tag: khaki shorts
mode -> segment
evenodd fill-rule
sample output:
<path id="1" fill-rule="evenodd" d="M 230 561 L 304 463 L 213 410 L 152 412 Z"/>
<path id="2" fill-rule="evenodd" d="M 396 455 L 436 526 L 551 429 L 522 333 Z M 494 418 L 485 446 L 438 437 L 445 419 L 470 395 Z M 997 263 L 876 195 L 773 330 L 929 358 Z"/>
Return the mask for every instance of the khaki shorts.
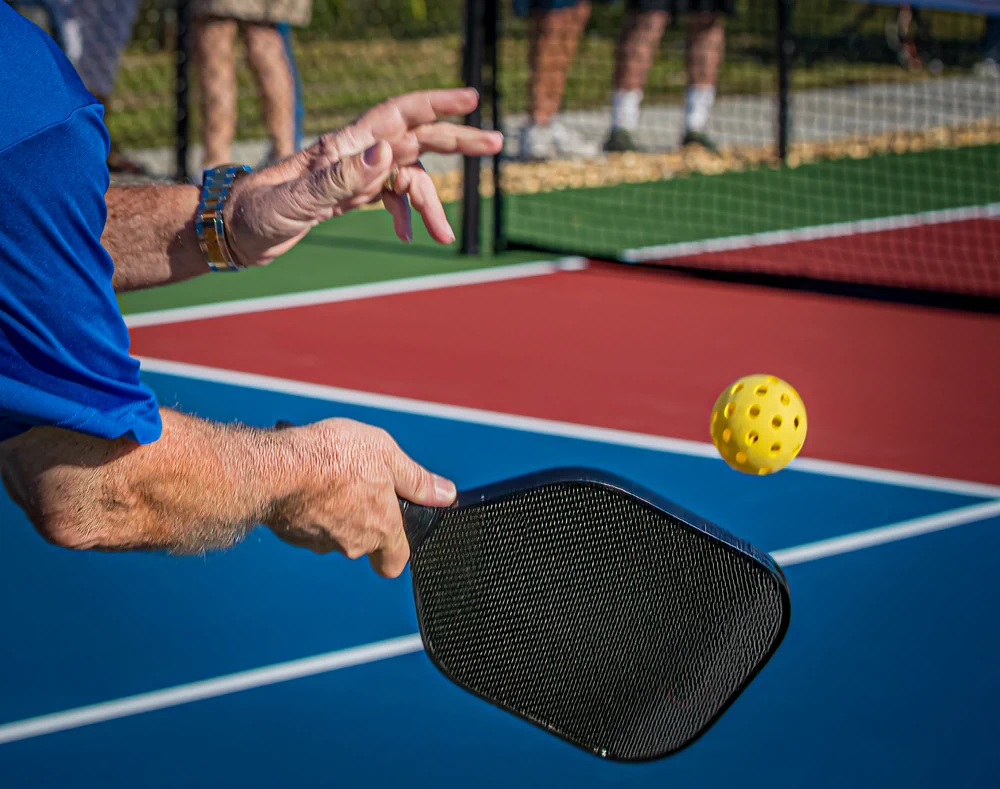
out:
<path id="1" fill-rule="evenodd" d="M 192 12 L 195 17 L 216 17 L 236 19 L 242 21 L 272 24 L 285 23 L 295 26 L 304 26 L 310 24 L 312 9 L 312 0 L 193 0 Z"/>

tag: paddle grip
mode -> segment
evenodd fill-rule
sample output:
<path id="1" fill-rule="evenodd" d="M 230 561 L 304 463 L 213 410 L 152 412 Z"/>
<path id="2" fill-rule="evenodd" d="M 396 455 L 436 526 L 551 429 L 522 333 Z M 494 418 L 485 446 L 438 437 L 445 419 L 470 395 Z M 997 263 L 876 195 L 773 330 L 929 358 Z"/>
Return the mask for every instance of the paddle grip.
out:
<path id="1" fill-rule="evenodd" d="M 439 509 L 418 505 L 400 498 L 398 499 L 403 519 L 403 526 L 411 551 L 417 550 L 432 530 L 439 515 Z"/>

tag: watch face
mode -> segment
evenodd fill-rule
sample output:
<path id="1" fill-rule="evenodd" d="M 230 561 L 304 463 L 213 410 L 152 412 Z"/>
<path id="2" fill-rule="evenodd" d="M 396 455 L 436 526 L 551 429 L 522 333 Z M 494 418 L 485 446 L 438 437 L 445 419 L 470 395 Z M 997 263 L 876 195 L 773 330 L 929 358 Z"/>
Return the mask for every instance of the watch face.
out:
<path id="1" fill-rule="evenodd" d="M 223 215 L 223 208 L 228 197 L 231 185 L 240 177 L 253 171 L 248 165 L 224 165 L 219 167 L 208 169 L 203 172 L 203 183 L 200 201 L 196 217 L 196 230 L 201 250 L 210 268 L 214 271 L 238 271 L 244 269 L 236 262 L 226 239 Z"/>

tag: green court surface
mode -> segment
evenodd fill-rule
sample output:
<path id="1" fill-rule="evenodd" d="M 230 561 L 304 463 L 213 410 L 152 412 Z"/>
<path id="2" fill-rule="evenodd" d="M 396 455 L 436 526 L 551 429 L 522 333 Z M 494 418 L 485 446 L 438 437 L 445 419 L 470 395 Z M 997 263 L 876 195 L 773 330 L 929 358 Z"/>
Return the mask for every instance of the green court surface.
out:
<path id="1" fill-rule="evenodd" d="M 992 145 L 901 155 L 884 155 L 856 160 L 836 160 L 784 170 L 765 169 L 715 175 L 697 175 L 656 182 L 505 197 L 508 238 L 541 246 L 609 256 L 623 249 L 800 228 L 1000 202 L 1000 146 Z M 538 260 L 538 252 L 513 252 L 494 257 L 490 252 L 492 204 L 483 204 L 482 256 L 460 256 L 457 244 L 445 247 L 434 243 L 414 214 L 414 242 L 406 245 L 394 237 L 390 218 L 383 210 L 366 210 L 336 218 L 316 228 L 302 243 L 271 266 L 234 275 L 213 276 L 118 297 L 124 314 L 304 291 Z M 449 204 L 446 208 L 456 232 L 460 232 L 460 204 Z"/>
<path id="2" fill-rule="evenodd" d="M 598 256 L 612 256 L 625 249 L 784 230 L 988 204 L 1000 201 L 1000 145 L 988 145 L 913 153 L 879 155 L 861 159 L 840 159 L 780 170 L 770 168 L 711 175 L 697 174 L 668 180 L 590 189 L 573 189 L 506 197 L 507 234 L 510 240 L 552 248 L 568 248 Z"/>
<path id="3" fill-rule="evenodd" d="M 319 226 L 294 249 L 266 268 L 246 271 L 233 275 L 206 276 L 169 286 L 118 296 L 121 309 L 126 314 L 239 299 L 291 293 L 492 266 L 538 259 L 538 253 L 511 253 L 497 259 L 489 255 L 463 256 L 458 253 L 458 244 L 443 247 L 430 240 L 418 216 L 414 214 L 414 243 L 405 245 L 394 236 L 390 217 L 384 210 L 365 210 L 336 218 Z M 445 206 L 456 233 L 460 233 L 460 207 L 455 203 Z M 489 239 L 489 227 L 483 227 L 484 244 Z M 488 205 L 483 212 L 489 216 Z"/>

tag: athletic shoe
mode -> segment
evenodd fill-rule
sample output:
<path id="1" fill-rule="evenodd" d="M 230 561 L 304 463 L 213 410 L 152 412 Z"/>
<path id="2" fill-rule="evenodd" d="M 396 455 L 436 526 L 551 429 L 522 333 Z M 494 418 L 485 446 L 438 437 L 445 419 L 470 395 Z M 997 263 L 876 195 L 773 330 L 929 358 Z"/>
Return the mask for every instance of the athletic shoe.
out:
<path id="1" fill-rule="evenodd" d="M 702 132 L 687 130 L 684 134 L 681 143 L 682 147 L 689 147 L 698 146 L 713 154 L 718 155 L 719 151 L 718 145 L 707 135 Z"/>
<path id="2" fill-rule="evenodd" d="M 611 131 L 603 146 L 603 150 L 610 153 L 615 152 L 638 152 L 640 149 L 630 131 L 622 128 L 611 129 Z"/>
<path id="3" fill-rule="evenodd" d="M 599 152 L 597 144 L 586 139 L 557 120 L 553 120 L 549 126 L 529 125 L 522 128 L 519 135 L 518 158 L 524 161 L 541 161 L 560 158 L 587 158 L 597 156 Z"/>

